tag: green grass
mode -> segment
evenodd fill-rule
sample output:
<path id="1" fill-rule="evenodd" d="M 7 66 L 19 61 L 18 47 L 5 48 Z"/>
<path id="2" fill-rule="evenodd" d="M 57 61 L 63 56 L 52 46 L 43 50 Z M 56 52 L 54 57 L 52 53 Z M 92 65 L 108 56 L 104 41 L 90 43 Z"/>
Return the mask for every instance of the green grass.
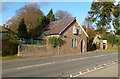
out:
<path id="1" fill-rule="evenodd" d="M 15 58 L 19 58 L 23 56 L 10 55 L 11 56 L 1 56 L 0 59 L 8 59 Z"/>
<path id="2" fill-rule="evenodd" d="M 120 50 L 120 47 L 116 46 L 114 47 L 108 47 L 107 51 L 108 50 Z"/>

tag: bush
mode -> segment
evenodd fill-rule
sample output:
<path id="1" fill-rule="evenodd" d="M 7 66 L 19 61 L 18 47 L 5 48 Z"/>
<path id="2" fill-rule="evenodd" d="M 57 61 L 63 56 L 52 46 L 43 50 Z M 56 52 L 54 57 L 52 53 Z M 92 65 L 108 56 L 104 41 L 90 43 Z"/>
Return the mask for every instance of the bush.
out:
<path id="1" fill-rule="evenodd" d="M 109 44 L 110 44 L 114 45 L 118 43 L 116 36 L 113 34 L 109 34 L 111 33 L 107 34 L 103 34 L 102 37 L 103 40 L 107 40 Z"/>
<path id="2" fill-rule="evenodd" d="M 8 40 L 4 41 L 2 41 L 2 56 L 15 55 L 17 54 L 18 46 L 18 44 L 14 42 L 12 42 Z"/>
<path id="3" fill-rule="evenodd" d="M 120 45 L 120 35 L 116 35 L 116 40 L 117 38 L 118 45 Z"/>
<path id="4" fill-rule="evenodd" d="M 62 39 L 61 39 L 57 37 L 50 37 L 49 40 L 49 44 L 50 44 L 54 47 L 62 45 Z"/>

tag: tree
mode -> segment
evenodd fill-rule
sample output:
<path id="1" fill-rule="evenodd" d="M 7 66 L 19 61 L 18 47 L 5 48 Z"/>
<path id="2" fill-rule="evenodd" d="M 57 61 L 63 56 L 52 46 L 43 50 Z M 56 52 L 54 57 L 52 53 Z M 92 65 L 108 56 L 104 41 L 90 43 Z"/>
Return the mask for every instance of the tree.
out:
<path id="1" fill-rule="evenodd" d="M 90 16 L 86 19 L 94 23 L 97 27 L 98 28 L 103 28 L 107 29 L 111 28 L 110 23 L 111 25 L 111 21 L 112 23 L 115 15 L 113 14 L 115 11 L 115 7 L 119 7 L 115 5 L 114 6 L 114 2 L 109 2 L 111 1 L 105 2 L 101 2 L 101 0 L 96 0 L 99 2 L 92 2 L 91 7 L 91 11 L 88 12 Z M 116 17 L 118 17 L 117 15 Z"/>
<path id="2" fill-rule="evenodd" d="M 31 36 L 32 39 L 33 37 L 33 39 L 41 35 L 43 31 L 43 29 L 48 23 L 46 21 L 46 16 L 45 16 L 41 14 L 41 16 L 40 14 L 36 23 L 37 26 L 32 28 L 29 32 Z"/>
<path id="3" fill-rule="evenodd" d="M 117 44 L 120 45 L 120 35 L 116 35 L 117 40 Z"/>
<path id="4" fill-rule="evenodd" d="M 87 33 L 89 37 L 88 38 L 89 43 L 91 41 L 92 42 L 94 38 L 95 34 L 95 31 L 93 27 L 92 28 L 92 23 L 89 21 L 85 19 L 84 21 L 84 25 L 82 25 L 84 29 Z"/>
<path id="5" fill-rule="evenodd" d="M 55 18 L 58 19 L 66 19 L 72 17 L 71 14 L 66 11 L 58 10 L 55 14 Z"/>
<path id="6" fill-rule="evenodd" d="M 92 23 L 88 20 L 85 19 L 84 22 L 84 26 L 88 27 L 86 28 L 91 27 L 92 29 Z"/>
<path id="7" fill-rule="evenodd" d="M 18 37 L 24 39 L 22 38 L 27 39 L 29 38 L 29 33 L 28 35 L 27 29 L 25 24 L 24 19 L 22 19 L 19 25 L 17 31 L 18 29 Z"/>
<path id="8" fill-rule="evenodd" d="M 36 25 L 40 27 L 41 25 L 41 27 L 45 25 L 46 25 L 46 16 L 45 16 L 41 14 L 42 15 L 39 15 L 37 20 Z"/>
<path id="9" fill-rule="evenodd" d="M 55 21 L 54 14 L 53 15 L 53 10 L 51 9 L 47 15 L 46 17 L 47 19 L 47 24 L 53 21 Z"/>
<path id="10" fill-rule="evenodd" d="M 36 22 L 38 19 L 38 15 L 39 17 L 42 13 L 43 14 L 41 10 L 40 10 L 38 5 L 36 4 L 28 4 L 30 5 L 25 5 L 24 7 L 19 9 L 19 10 L 16 11 L 17 16 L 20 18 L 24 18 L 25 24 L 26 24 L 28 29 L 29 29 L 28 32 L 32 27 L 36 27 Z"/>
<path id="11" fill-rule="evenodd" d="M 9 28 L 15 32 L 17 32 L 17 29 L 20 22 L 23 17 L 24 19 L 24 21 L 27 27 L 28 32 L 31 30 L 29 29 L 33 29 L 32 28 L 37 26 L 36 23 L 38 19 L 38 17 L 42 14 L 43 15 L 42 11 L 40 10 L 38 5 L 36 4 L 30 4 L 26 5 L 16 11 L 16 16 L 15 16 L 7 21 L 7 24 L 11 24 L 9 26 L 11 27 Z"/>
<path id="12" fill-rule="evenodd" d="M 17 54 L 17 51 L 18 47 L 17 49 L 18 45 L 17 43 L 18 39 L 17 34 L 13 32 L 13 31 L 6 27 L 2 27 L 6 30 L 6 34 L 4 34 L 5 39 L 2 39 L 2 56 L 14 55 Z"/>
<path id="13" fill-rule="evenodd" d="M 89 51 L 93 50 L 93 45 L 92 45 L 94 37 L 95 37 L 95 32 L 94 28 L 90 27 L 85 27 L 87 26 L 83 25 L 82 26 L 87 33 L 89 37 L 88 36 L 87 43 L 87 50 Z"/>
<path id="14" fill-rule="evenodd" d="M 119 4 L 115 6 L 114 9 L 113 16 L 114 14 L 113 25 L 116 31 L 115 33 L 118 35 L 120 35 L 120 19 L 119 21 L 120 15 L 120 4 Z"/>
<path id="15" fill-rule="evenodd" d="M 104 40 L 108 40 L 106 41 L 110 44 L 112 44 L 112 46 L 118 43 L 117 39 L 115 35 L 110 33 L 106 33 L 108 34 L 102 34 L 102 39 Z"/>

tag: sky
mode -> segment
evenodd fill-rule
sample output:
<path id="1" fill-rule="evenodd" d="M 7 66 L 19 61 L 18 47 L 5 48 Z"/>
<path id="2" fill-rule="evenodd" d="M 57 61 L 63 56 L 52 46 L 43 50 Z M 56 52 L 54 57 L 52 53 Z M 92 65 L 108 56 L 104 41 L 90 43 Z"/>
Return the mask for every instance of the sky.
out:
<path id="1" fill-rule="evenodd" d="M 2 2 L 2 22 L 0 22 L 0 25 L 4 23 L 9 19 L 15 16 L 16 14 L 16 10 L 20 9 L 21 8 L 25 5 L 27 4 L 36 3 L 40 6 L 40 10 L 45 14 L 43 15 L 47 15 L 47 14 L 51 8 L 53 9 L 53 13 L 54 13 L 58 10 L 61 10 L 66 11 L 70 13 L 71 13 L 72 16 L 77 18 L 80 22 L 82 25 L 84 21 L 84 20 L 88 15 L 88 11 L 90 11 L 91 2 Z"/>

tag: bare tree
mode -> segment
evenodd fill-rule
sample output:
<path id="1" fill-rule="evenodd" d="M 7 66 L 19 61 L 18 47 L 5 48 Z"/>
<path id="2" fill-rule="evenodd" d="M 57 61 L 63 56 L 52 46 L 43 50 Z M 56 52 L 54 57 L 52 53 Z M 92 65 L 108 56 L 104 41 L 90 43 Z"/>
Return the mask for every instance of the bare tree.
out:
<path id="1" fill-rule="evenodd" d="M 72 17 L 72 16 L 69 12 L 60 10 L 58 10 L 57 12 L 56 10 L 55 17 L 57 19 L 64 19 Z"/>
<path id="2" fill-rule="evenodd" d="M 83 25 L 87 27 L 87 28 L 92 27 L 92 23 L 85 18 L 84 23 L 83 21 Z"/>

